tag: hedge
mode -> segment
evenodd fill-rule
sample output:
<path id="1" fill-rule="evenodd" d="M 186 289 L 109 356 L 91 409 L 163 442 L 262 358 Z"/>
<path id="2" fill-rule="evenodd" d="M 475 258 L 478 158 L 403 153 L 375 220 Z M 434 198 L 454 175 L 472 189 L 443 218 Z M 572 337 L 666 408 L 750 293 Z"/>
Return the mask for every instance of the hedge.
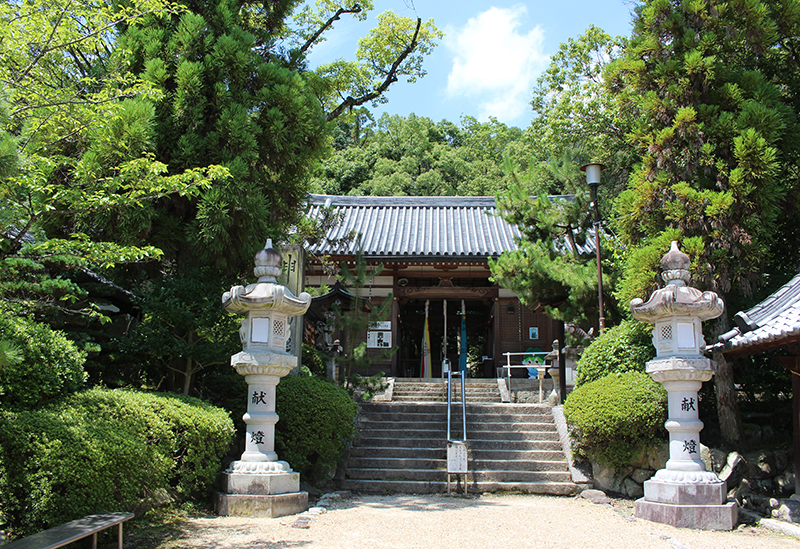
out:
<path id="1" fill-rule="evenodd" d="M 221 467 L 221 460 L 229 447 L 234 432 L 232 422 L 225 411 L 192 398 L 168 394 L 119 390 L 91 389 L 40 409 L 14 412 L 0 409 L 0 516 L 14 537 L 23 536 L 90 514 L 105 512 L 134 510 L 145 499 L 166 491 L 183 498 L 206 494 Z"/>
<path id="2" fill-rule="evenodd" d="M 301 474 L 301 479 L 313 484 L 328 480 L 332 475 L 349 442 L 355 434 L 355 418 L 358 408 L 346 391 L 328 381 L 312 376 L 286 376 L 277 386 L 276 410 L 280 418 L 276 425 L 275 442 L 279 458 L 288 462 L 294 470 Z"/>
<path id="3" fill-rule="evenodd" d="M 574 448 L 579 456 L 594 458 L 603 463 L 618 467 L 627 465 L 638 448 L 657 442 L 665 435 L 664 423 L 667 418 L 667 394 L 663 387 L 644 373 L 636 372 L 612 374 L 577 388 L 566 399 L 563 409 L 566 420 L 570 424 Z"/>
<path id="4" fill-rule="evenodd" d="M 0 404 L 6 408 L 30 408 L 38 406 L 82 388 L 87 376 L 83 367 L 86 356 L 78 347 L 61 332 L 52 329 L 47 325 L 22 317 L 16 316 L 0 308 L 0 338 L 21 351 L 21 360 L 11 362 L 0 369 Z"/>
<path id="5" fill-rule="evenodd" d="M 644 372 L 646 362 L 655 356 L 655 349 L 652 343 L 652 325 L 632 320 L 627 320 L 618 325 L 606 330 L 597 337 L 584 351 L 576 366 L 576 387 L 594 381 L 613 373 L 620 373 L 632 371 Z"/>

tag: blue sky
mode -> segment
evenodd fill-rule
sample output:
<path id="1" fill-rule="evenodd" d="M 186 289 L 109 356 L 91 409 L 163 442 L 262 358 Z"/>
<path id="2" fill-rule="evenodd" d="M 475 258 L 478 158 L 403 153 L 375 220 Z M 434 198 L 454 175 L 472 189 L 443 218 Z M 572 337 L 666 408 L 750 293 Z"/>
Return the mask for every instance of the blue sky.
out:
<path id="1" fill-rule="evenodd" d="M 438 121 L 444 119 L 457 123 L 464 114 L 486 121 L 490 115 L 511 126 L 526 127 L 532 118 L 529 102 L 534 83 L 562 42 L 580 35 L 591 23 L 614 35 L 630 35 L 634 0 L 538 0 L 534 1 L 422 0 L 375 0 L 375 9 L 367 22 L 341 19 L 327 36 L 327 40 L 315 48 L 310 58 L 312 66 L 339 58 L 354 59 L 357 39 L 375 25 L 374 15 L 386 10 L 411 17 L 419 16 L 425 21 L 432 18 L 445 35 L 443 41 L 425 61 L 426 76 L 412 85 L 402 81 L 393 84 L 388 93 L 389 102 L 376 111 L 405 115 L 412 113 Z"/>

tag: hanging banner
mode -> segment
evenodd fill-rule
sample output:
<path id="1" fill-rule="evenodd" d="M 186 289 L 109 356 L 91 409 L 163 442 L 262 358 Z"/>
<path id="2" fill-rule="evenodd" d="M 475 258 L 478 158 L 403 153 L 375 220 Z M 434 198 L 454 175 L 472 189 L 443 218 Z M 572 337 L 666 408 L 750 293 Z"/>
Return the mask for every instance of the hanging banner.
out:
<path id="1" fill-rule="evenodd" d="M 466 313 L 464 300 L 462 300 L 461 326 L 460 347 L 460 352 L 459 367 L 463 376 L 466 377 L 467 367 L 467 346 L 466 323 Z"/>
<path id="2" fill-rule="evenodd" d="M 425 312 L 425 317 L 423 338 L 422 353 L 421 378 L 432 378 L 431 367 L 431 361 L 432 363 L 430 348 L 430 336 L 428 315 L 429 309 L 429 301 L 426 301 Z"/>

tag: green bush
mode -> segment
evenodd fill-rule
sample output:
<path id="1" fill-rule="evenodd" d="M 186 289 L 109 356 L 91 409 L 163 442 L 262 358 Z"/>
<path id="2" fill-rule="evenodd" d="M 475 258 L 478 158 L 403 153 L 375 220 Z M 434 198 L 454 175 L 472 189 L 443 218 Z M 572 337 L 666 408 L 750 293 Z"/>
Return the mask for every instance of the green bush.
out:
<path id="1" fill-rule="evenodd" d="M 92 389 L 37 410 L 0 411 L 0 514 L 15 537 L 27 535 L 92 513 L 134 510 L 144 499 L 167 491 L 182 498 L 206 493 L 217 475 L 233 434 L 233 428 L 227 412 L 194 399 L 175 395 L 118 390 Z"/>
<path id="2" fill-rule="evenodd" d="M 38 406 L 82 388 L 86 375 L 83 366 L 87 355 L 61 332 L 51 329 L 48 325 L 35 322 L 26 318 L 13 315 L 0 309 L 0 339 L 17 350 L 21 356 L 19 360 L 8 361 L 0 370 L 0 402 L 4 408 L 28 408 Z"/>
<path id="3" fill-rule="evenodd" d="M 619 325 L 606 330 L 601 334 L 587 347 L 577 364 L 576 381 L 576 386 L 595 381 L 609 374 L 633 371 L 644 372 L 646 362 L 655 356 L 655 349 L 652 344 L 652 326 L 638 321 L 626 320 Z"/>
<path id="4" fill-rule="evenodd" d="M 326 378 L 327 376 L 327 367 L 328 357 L 323 353 L 309 344 L 302 343 L 302 365 L 308 368 L 311 374 L 319 377 Z"/>
<path id="5" fill-rule="evenodd" d="M 577 388 L 566 399 L 563 409 L 567 421 L 570 425 L 576 454 L 585 457 L 592 457 L 603 463 L 618 467 L 627 465 L 638 448 L 657 442 L 665 433 L 663 425 L 667 418 L 667 395 L 662 386 L 642 372 L 625 372 L 612 374 Z"/>
<path id="6" fill-rule="evenodd" d="M 280 418 L 276 426 L 276 450 L 280 459 L 287 461 L 295 471 L 300 473 L 302 479 L 312 484 L 328 480 L 355 432 L 354 421 L 358 408 L 344 389 L 320 378 L 309 376 L 287 376 L 278 384 L 276 410 Z"/>

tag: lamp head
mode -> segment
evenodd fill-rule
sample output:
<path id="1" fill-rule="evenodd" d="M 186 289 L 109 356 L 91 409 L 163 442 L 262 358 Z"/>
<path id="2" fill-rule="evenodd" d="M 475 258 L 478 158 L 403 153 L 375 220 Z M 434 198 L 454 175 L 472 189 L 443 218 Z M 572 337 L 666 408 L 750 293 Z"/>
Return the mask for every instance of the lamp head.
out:
<path id="1" fill-rule="evenodd" d="M 585 172 L 588 185 L 599 185 L 601 181 L 601 172 L 606 166 L 602 164 L 598 163 L 590 163 L 583 166 L 581 166 L 580 170 Z"/>

